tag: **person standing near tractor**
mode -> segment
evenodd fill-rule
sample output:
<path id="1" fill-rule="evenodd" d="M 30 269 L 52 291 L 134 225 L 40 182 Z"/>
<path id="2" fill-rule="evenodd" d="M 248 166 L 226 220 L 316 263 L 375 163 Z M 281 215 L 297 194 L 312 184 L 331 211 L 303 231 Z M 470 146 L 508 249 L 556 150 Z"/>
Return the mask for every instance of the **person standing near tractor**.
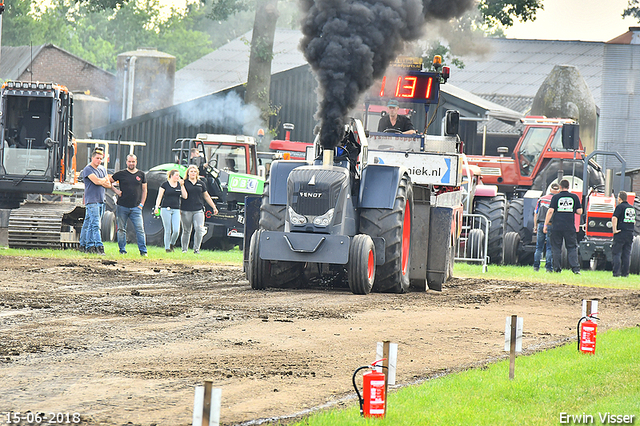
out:
<path id="1" fill-rule="evenodd" d="M 547 233 L 545 234 L 543 229 L 546 216 L 552 197 L 559 192 L 559 185 L 554 182 L 550 187 L 550 192 L 538 199 L 534 215 L 534 221 L 535 225 L 533 231 L 536 235 L 536 250 L 534 256 L 534 271 L 539 271 L 543 252 L 546 244 L 546 251 L 545 266 L 547 272 L 553 272 L 553 259 L 551 243 L 550 239 L 552 228 L 551 222 L 548 226 Z"/>
<path id="2" fill-rule="evenodd" d="M 214 214 L 218 214 L 218 210 L 207 191 L 207 187 L 205 181 L 199 178 L 199 171 L 197 166 L 192 164 L 187 167 L 186 174 L 186 178 L 181 188 L 182 197 L 181 210 L 182 235 L 181 239 L 182 253 L 187 253 L 192 229 L 195 228 L 194 245 L 193 243 L 194 254 L 199 254 L 202 240 L 204 236 L 204 224 L 205 220 L 204 211 L 204 205 L 205 201 L 212 209 Z"/>
<path id="3" fill-rule="evenodd" d="M 84 193 L 85 217 L 81 233 L 80 244 L 85 246 L 85 252 L 105 255 L 104 248 L 101 238 L 101 221 L 104 210 L 105 188 L 111 188 L 111 181 L 107 174 L 105 167 L 101 165 L 104 154 L 103 148 L 95 148 L 91 155 L 91 161 L 81 172 L 85 188 Z"/>
<path id="4" fill-rule="evenodd" d="M 634 207 L 627 202 L 627 193 L 621 190 L 618 195 L 618 205 L 614 211 L 612 219 L 613 239 L 612 251 L 613 261 L 613 277 L 628 277 L 630 265 L 631 250 L 633 239 L 633 234 L 636 218 L 636 212 Z"/>
<path id="5" fill-rule="evenodd" d="M 550 223 L 553 223 L 553 230 L 551 233 L 551 239 L 553 262 L 555 272 L 561 272 L 562 268 L 562 243 L 564 242 L 568 257 L 569 264 L 574 274 L 580 275 L 580 267 L 578 262 L 576 229 L 575 224 L 575 214 L 581 215 L 583 210 L 578 196 L 569 192 L 570 185 L 568 180 L 564 179 L 560 182 L 560 192 L 554 195 L 551 200 L 546 216 L 543 229 L 544 234 L 549 232 Z"/>
<path id="6" fill-rule="evenodd" d="M 118 197 L 116 214 L 118 227 L 117 237 L 120 254 L 126 254 L 127 226 L 128 219 L 130 219 L 136 231 L 137 243 L 139 250 L 141 256 L 147 257 L 147 251 L 142 212 L 147 195 L 147 185 L 145 173 L 137 169 L 137 157 L 133 154 L 129 154 L 126 161 L 127 169 L 116 172 L 111 178 L 112 183 L 118 182 L 119 189 L 114 188 L 114 191 Z"/>
<path id="7" fill-rule="evenodd" d="M 172 169 L 167 174 L 167 181 L 163 182 L 159 189 L 155 204 L 154 213 L 159 213 L 161 217 L 164 229 L 164 244 L 166 252 L 173 252 L 179 233 L 180 225 L 180 208 L 183 182 L 177 169 Z"/>

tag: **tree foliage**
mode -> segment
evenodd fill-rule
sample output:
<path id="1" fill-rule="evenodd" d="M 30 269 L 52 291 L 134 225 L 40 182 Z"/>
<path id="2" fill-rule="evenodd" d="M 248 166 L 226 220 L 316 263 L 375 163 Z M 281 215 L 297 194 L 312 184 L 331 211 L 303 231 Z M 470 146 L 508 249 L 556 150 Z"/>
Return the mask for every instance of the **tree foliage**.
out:
<path id="1" fill-rule="evenodd" d="M 635 18 L 639 23 L 640 21 L 640 0 L 629 0 L 628 3 L 628 7 L 623 11 L 623 15 L 621 16 L 625 17 L 629 16 Z"/>
<path id="2" fill-rule="evenodd" d="M 481 0 L 478 7 L 486 22 L 491 26 L 495 26 L 499 24 L 506 27 L 512 26 L 515 19 L 523 22 L 535 20 L 535 15 L 538 9 L 543 9 L 542 0 Z"/>
<path id="3" fill-rule="evenodd" d="M 184 12 L 173 8 L 168 17 L 161 16 L 158 0 L 111 0 L 87 1 L 51 0 L 48 6 L 32 0 L 19 0 L 10 2 L 3 18 L 3 44 L 11 46 L 32 45 L 51 43 L 68 51 L 100 67 L 111 71 L 115 70 L 117 55 L 127 51 L 135 50 L 141 47 L 153 47 L 159 50 L 176 56 L 178 69 L 213 51 L 209 36 L 196 27 L 205 19 L 205 10 L 200 3 L 189 4 Z"/>

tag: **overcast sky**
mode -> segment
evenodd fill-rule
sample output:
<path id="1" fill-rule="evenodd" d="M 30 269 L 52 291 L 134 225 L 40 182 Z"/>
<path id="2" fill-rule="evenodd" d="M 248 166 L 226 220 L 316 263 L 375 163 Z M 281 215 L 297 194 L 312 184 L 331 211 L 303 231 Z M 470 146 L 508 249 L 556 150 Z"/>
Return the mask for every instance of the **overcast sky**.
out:
<path id="1" fill-rule="evenodd" d="M 627 17 L 623 19 L 621 15 L 628 4 L 628 0 L 543 0 L 544 10 L 537 13 L 535 22 L 517 23 L 511 28 L 506 31 L 506 37 L 524 39 L 566 40 L 596 41 L 608 41 L 628 31 L 629 26 L 640 26 L 636 20 Z"/>

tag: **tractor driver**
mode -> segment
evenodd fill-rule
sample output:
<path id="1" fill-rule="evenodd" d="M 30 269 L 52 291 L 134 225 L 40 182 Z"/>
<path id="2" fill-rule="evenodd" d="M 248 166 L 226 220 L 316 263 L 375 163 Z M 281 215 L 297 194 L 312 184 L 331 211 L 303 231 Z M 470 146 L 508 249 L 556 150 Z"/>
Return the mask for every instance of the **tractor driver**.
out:
<path id="1" fill-rule="evenodd" d="M 410 119 L 406 116 L 398 114 L 399 105 L 397 100 L 391 98 L 387 104 L 388 113 L 380 119 L 378 126 L 378 132 L 389 132 L 407 134 L 417 134 Z"/>

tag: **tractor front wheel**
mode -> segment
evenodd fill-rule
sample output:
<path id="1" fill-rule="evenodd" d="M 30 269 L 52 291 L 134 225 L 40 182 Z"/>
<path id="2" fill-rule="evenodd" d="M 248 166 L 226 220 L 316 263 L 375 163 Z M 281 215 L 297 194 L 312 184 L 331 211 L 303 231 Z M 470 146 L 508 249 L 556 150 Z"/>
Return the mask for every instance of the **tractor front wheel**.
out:
<path id="1" fill-rule="evenodd" d="M 349 287 L 354 294 L 368 294 L 372 289 L 375 277 L 375 249 L 373 241 L 369 235 L 359 234 L 353 237 L 349 250 L 349 262 L 347 266 L 348 278 Z"/>
<path id="2" fill-rule="evenodd" d="M 259 256 L 259 242 L 262 231 L 258 229 L 252 236 L 250 242 L 249 255 L 248 278 L 252 289 L 257 290 L 264 290 L 268 285 L 270 270 L 270 266 L 269 261 L 262 260 Z"/>

